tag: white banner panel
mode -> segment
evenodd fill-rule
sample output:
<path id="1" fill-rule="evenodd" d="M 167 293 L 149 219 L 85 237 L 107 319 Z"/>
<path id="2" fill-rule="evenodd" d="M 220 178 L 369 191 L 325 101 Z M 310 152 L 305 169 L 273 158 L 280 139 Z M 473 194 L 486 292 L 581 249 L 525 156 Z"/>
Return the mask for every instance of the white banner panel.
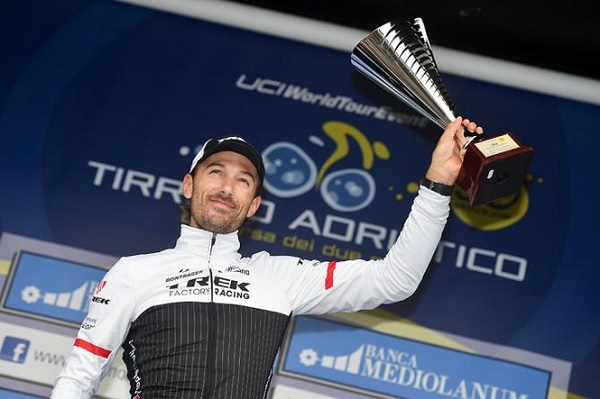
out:
<path id="1" fill-rule="evenodd" d="M 8 377 L 51 386 L 54 382 L 73 346 L 73 338 L 36 329 L 0 322 L 0 346 L 0 375 Z M 126 368 L 122 361 L 122 355 L 120 351 L 116 355 L 116 360 L 108 374 L 101 384 L 97 396 L 110 399 L 124 398 L 128 396 L 129 385 L 126 376 Z"/>

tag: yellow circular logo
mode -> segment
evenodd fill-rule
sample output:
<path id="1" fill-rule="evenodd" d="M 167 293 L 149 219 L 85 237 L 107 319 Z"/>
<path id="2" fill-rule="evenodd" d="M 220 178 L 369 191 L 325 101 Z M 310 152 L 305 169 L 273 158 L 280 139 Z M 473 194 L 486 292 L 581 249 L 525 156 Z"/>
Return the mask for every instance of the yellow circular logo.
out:
<path id="1" fill-rule="evenodd" d="M 524 183 L 518 192 L 510 196 L 485 204 L 471 208 L 465 192 L 458 185 L 454 190 L 451 201 L 451 208 L 461 221 L 470 226 L 479 230 L 490 231 L 506 228 L 516 223 L 524 217 L 527 212 L 529 205 L 529 197 Z"/>

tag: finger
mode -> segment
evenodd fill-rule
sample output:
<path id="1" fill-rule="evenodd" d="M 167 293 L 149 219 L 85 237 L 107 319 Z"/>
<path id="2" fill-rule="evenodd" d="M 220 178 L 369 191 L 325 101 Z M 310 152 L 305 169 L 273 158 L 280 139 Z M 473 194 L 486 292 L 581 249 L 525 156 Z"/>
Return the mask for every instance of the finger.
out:
<path id="1" fill-rule="evenodd" d="M 458 135 L 462 132 L 462 125 L 463 121 L 462 117 L 459 116 L 453 121 L 449 124 L 447 129 L 451 135 L 452 137 L 456 137 Z"/>
<path id="2" fill-rule="evenodd" d="M 470 137 L 465 136 L 464 128 L 463 126 L 459 126 L 454 137 L 454 139 L 456 146 L 457 151 L 458 151 L 467 146 L 470 141 Z"/>
<path id="3" fill-rule="evenodd" d="M 458 118 L 448 124 L 446 128 L 439 139 L 440 143 L 447 143 L 451 142 L 459 136 L 458 132 L 462 129 L 461 128 L 462 118 L 458 117 Z"/>
<path id="4" fill-rule="evenodd" d="M 477 128 L 477 124 L 474 122 L 469 122 L 471 121 L 462 124 L 471 132 L 475 132 L 475 131 Z"/>

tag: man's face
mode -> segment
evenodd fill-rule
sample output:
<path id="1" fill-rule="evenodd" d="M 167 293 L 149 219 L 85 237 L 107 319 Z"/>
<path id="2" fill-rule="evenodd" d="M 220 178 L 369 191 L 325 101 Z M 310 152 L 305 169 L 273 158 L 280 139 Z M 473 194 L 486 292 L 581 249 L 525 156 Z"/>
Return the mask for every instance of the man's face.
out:
<path id="1" fill-rule="evenodd" d="M 212 155 L 196 167 L 194 176 L 187 173 L 183 180 L 182 191 L 184 197 L 191 200 L 191 215 L 190 226 L 222 234 L 230 233 L 238 229 L 246 218 L 253 216 L 256 212 L 261 202 L 261 197 L 256 195 L 260 182 L 254 165 L 245 157 L 235 152 L 229 151 L 223 151 Z"/>

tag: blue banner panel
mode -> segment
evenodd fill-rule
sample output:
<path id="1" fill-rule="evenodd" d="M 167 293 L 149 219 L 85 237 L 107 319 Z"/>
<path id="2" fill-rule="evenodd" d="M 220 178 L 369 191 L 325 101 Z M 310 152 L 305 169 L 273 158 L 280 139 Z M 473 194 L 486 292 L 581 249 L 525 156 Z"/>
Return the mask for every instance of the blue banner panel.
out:
<path id="1" fill-rule="evenodd" d="M 86 315 L 89 302 L 93 296 L 95 290 L 107 270 L 99 268 L 80 264 L 43 255 L 25 252 L 20 252 L 11 267 L 11 273 L 8 278 L 1 306 L 5 310 L 35 317 L 40 317 L 79 326 Z"/>
<path id="2" fill-rule="evenodd" d="M 0 389 L 0 396 L 4 399 L 38 399 L 43 398 L 42 396 L 38 396 L 14 391 L 1 388 Z"/>
<path id="3" fill-rule="evenodd" d="M 413 341 L 347 325 L 308 317 L 297 317 L 294 323 L 281 368 L 282 372 L 356 390 L 408 399 L 438 399 L 451 397 L 486 398 L 502 397 L 523 398 L 547 398 L 550 382 L 550 372 L 523 365 Z"/>

